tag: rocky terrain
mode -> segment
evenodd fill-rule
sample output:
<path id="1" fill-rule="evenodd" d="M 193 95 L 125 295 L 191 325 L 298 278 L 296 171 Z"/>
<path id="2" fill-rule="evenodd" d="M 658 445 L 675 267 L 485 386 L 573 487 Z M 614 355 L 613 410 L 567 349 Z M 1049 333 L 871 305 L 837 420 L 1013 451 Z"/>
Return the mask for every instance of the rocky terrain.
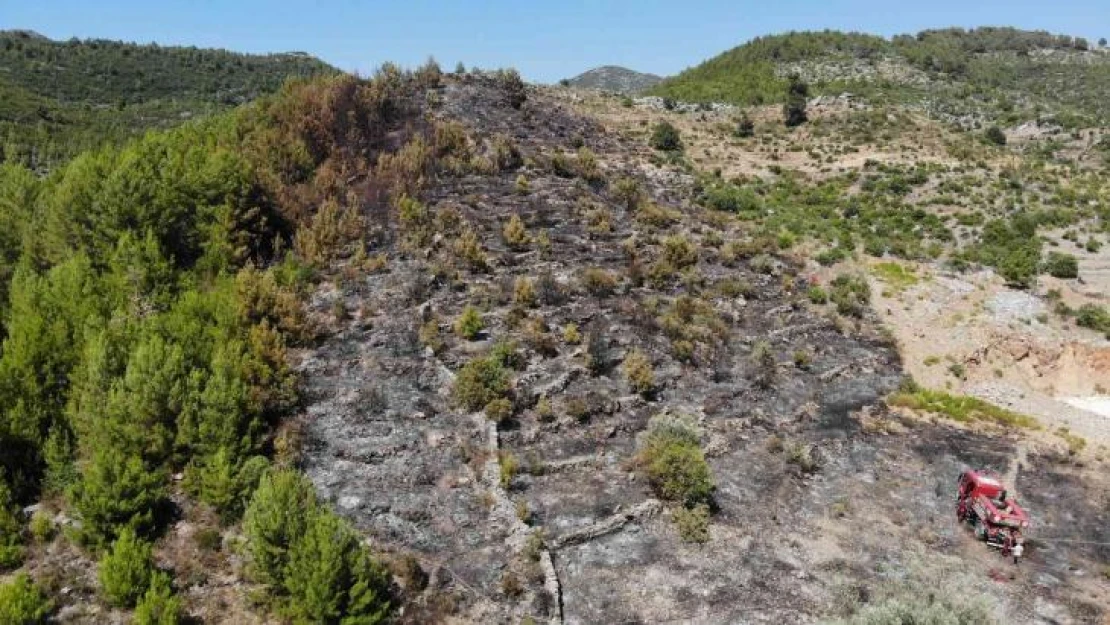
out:
<path id="1" fill-rule="evenodd" d="M 582 89 L 591 89 L 624 94 L 636 94 L 642 92 L 659 83 L 664 78 L 648 73 L 642 73 L 627 68 L 615 66 L 603 66 L 586 71 L 579 75 L 564 81 L 567 86 Z"/>

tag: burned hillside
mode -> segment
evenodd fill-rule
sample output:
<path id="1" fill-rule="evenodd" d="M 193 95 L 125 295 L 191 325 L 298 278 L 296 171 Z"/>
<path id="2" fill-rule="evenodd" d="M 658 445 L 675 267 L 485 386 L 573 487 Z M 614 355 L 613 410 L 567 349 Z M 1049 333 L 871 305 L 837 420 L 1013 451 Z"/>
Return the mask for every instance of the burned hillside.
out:
<path id="1" fill-rule="evenodd" d="M 575 113 L 539 91 L 524 92 L 509 74 L 450 77 L 424 95 L 420 123 L 397 153 L 420 165 L 402 194 L 372 196 L 353 252 L 336 259 L 310 307 L 328 336 L 300 359 L 309 398 L 301 426 L 305 469 L 319 491 L 403 567 L 406 620 L 474 622 L 807 622 L 834 614 L 845 589 L 889 586 L 884 570 L 944 570 L 968 541 L 950 517 L 950 486 L 962 465 L 1007 467 L 1014 442 L 890 415 L 882 400 L 904 380 L 896 351 L 868 309 L 868 283 L 849 274 L 822 285 L 801 260 L 748 230 L 744 221 L 695 205 L 696 180 L 676 162 Z M 675 498 L 653 478 L 644 440 L 654 419 L 681 423 L 693 432 L 714 488 L 703 507 Z M 1008 589 L 985 589 L 1001 599 L 997 614 L 1031 614 L 1032 605 L 1010 604 Z M 1065 589 L 1039 588 L 1052 601 L 1068 601 Z"/>

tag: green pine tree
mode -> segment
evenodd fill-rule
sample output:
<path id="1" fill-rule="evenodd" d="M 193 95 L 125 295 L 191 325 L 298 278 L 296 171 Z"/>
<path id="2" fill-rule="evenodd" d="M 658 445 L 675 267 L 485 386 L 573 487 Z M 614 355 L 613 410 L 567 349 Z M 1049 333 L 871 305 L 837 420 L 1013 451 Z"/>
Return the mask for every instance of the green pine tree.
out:
<path id="1" fill-rule="evenodd" d="M 164 501 L 166 476 L 164 469 L 150 467 L 136 455 L 126 453 L 114 447 L 102 447 L 92 451 L 89 459 L 84 463 L 81 480 L 70 489 L 70 501 L 82 521 L 81 538 L 87 544 L 100 546 L 109 543 L 121 529 L 128 528 L 144 535 L 153 529 L 155 509 Z"/>
<path id="2" fill-rule="evenodd" d="M 314 490 L 310 482 L 298 472 L 286 469 L 273 471 L 263 476 L 244 514 L 243 521 L 243 531 L 247 541 L 247 550 L 251 563 L 252 574 L 257 580 L 274 588 L 282 588 L 291 546 L 305 532 L 309 518 L 315 512 L 316 504 Z"/>
<path id="3" fill-rule="evenodd" d="M 11 492 L 3 478 L 4 474 L 0 473 L 0 571 L 17 567 L 23 562 L 23 547 L 21 537 L 22 527 L 16 516 Z"/>
<path id="4" fill-rule="evenodd" d="M 110 551 L 100 560 L 98 567 L 98 577 L 104 597 L 113 605 L 123 607 L 132 607 L 147 591 L 150 586 L 154 569 L 151 545 L 137 537 L 134 531 L 129 528 L 125 528 L 111 547 Z"/>
<path id="5" fill-rule="evenodd" d="M 45 624 L 50 613 L 53 609 L 53 604 L 38 586 L 24 573 L 20 573 L 6 583 L 0 584 L 0 623 L 16 625 L 36 625 Z"/>
<path id="6" fill-rule="evenodd" d="M 203 501 L 214 507 L 225 522 L 233 522 L 241 516 L 251 496 L 269 465 L 265 457 L 255 455 L 239 462 L 226 448 L 220 448 L 215 454 L 201 459 L 190 469 L 188 482 L 191 490 Z"/>
<path id="7" fill-rule="evenodd" d="M 290 552 L 285 582 L 290 599 L 290 608 L 297 620 L 304 623 L 367 624 L 382 622 L 388 613 L 389 606 L 386 596 L 386 579 L 359 543 L 357 535 L 347 522 L 329 511 L 321 511 L 314 515 L 303 535 L 295 542 Z"/>
<path id="8" fill-rule="evenodd" d="M 146 592 L 136 606 L 134 616 L 134 625 L 179 625 L 184 617 L 184 611 L 181 599 L 173 594 L 169 576 L 163 572 L 159 571 L 154 573 L 149 587 Z"/>

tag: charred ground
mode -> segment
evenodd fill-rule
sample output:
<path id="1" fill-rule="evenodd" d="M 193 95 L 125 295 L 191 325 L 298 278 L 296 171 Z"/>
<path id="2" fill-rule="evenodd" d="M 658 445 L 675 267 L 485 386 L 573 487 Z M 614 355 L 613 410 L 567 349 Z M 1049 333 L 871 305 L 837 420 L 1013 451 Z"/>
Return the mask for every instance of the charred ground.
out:
<path id="1" fill-rule="evenodd" d="M 969 429 L 890 412 L 881 401 L 904 379 L 895 346 L 867 310 L 812 304 L 806 293 L 812 282 L 803 259 L 782 255 L 751 235 L 744 222 L 694 205 L 694 178 L 679 162 L 643 159 L 644 148 L 533 90 L 522 104 L 517 86 L 502 76 L 453 77 L 424 95 L 418 123 L 409 124 L 405 140 L 437 145 L 439 164 L 422 172 L 413 194 L 421 201 L 418 220 L 370 207 L 364 254 L 337 260 L 310 305 L 328 336 L 300 361 L 311 399 L 302 421 L 305 470 L 320 490 L 408 572 L 403 578 L 406 620 L 614 622 L 807 622 L 849 613 L 892 587 L 945 577 L 967 581 L 1001 621 L 1095 622 L 1108 596 L 1097 566 L 1106 554 L 1083 544 L 1039 542 L 1025 569 L 1009 570 L 955 524 L 951 501 L 955 477 L 965 465 L 1008 469 L 1020 435 Z M 637 468 L 637 437 L 659 413 L 694 415 L 716 486 L 707 544 L 684 541 L 674 521 L 678 508 L 657 499 Z M 1105 529 L 1107 501 L 1067 457 L 1044 457 L 1021 476 L 1038 523 L 1095 541 Z M 466 363 L 510 346 L 511 417 L 498 422 L 459 407 L 451 390 Z M 637 394 L 621 365 L 633 352 L 647 354 L 654 378 L 650 390 Z M 453 325 L 469 306 L 480 312 L 482 329 L 472 341 L 455 335 Z M 581 340 L 567 340 L 563 330 L 573 324 Z M 1073 502 L 1063 510 L 1043 493 Z M 389 260 L 364 270 L 376 253 Z M 524 232 L 506 230 L 518 218 Z"/>

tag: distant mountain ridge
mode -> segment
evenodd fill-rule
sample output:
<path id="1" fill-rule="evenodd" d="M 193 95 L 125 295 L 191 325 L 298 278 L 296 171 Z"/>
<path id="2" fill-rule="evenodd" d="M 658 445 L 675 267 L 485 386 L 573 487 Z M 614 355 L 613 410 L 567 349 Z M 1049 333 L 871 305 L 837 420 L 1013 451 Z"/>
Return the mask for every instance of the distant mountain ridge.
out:
<path id="1" fill-rule="evenodd" d="M 592 89 L 628 94 L 635 94 L 646 90 L 661 82 L 663 78 L 654 74 L 638 72 L 624 67 L 616 66 L 602 66 L 585 72 L 573 78 L 563 81 L 565 85 L 577 88 Z"/>

